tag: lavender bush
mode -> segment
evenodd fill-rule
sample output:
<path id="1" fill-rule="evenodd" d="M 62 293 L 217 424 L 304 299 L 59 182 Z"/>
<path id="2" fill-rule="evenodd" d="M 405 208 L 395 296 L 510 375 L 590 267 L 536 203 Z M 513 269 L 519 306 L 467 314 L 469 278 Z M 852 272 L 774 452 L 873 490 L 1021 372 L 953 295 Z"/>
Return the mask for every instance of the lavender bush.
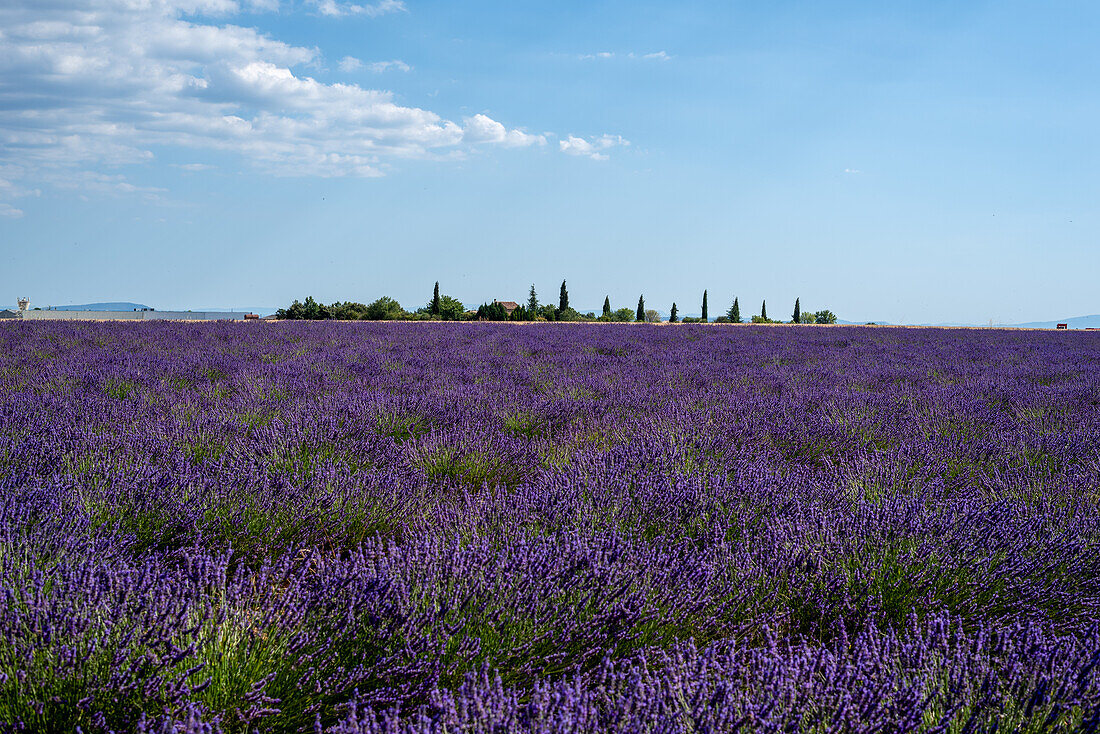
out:
<path id="1" fill-rule="evenodd" d="M 1100 335 L 1003 331 L 609 325 L 353 324 L 87 324 L 15 322 L 0 326 L 0 729 L 18 731 L 337 732 L 1099 731 L 1100 709 Z"/>

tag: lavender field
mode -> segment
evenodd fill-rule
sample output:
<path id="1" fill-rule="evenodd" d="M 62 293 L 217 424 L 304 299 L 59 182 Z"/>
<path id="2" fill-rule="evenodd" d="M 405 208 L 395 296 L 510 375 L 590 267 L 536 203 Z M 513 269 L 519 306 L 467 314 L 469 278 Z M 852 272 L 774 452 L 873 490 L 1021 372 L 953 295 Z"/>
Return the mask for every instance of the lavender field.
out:
<path id="1" fill-rule="evenodd" d="M 291 323 L 271 324 L 15 324 L 0 325 L 0 730 L 191 732 L 874 732 L 1097 731 L 1100 727 L 1100 334 L 802 327 Z"/>

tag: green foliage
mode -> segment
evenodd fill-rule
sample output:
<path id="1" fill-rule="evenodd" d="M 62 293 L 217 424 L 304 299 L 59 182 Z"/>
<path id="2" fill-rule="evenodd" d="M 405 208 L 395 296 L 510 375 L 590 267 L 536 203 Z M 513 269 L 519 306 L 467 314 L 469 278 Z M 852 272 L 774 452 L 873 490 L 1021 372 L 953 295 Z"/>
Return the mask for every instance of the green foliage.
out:
<path id="1" fill-rule="evenodd" d="M 701 312 L 701 318 L 700 316 L 702 322 L 709 322 L 708 309 L 708 295 L 707 290 L 704 290 L 702 301 Z"/>
<path id="2" fill-rule="evenodd" d="M 730 318 L 729 320 L 728 316 L 722 315 L 724 316 L 720 316 L 715 319 L 715 323 L 730 323 Z"/>
<path id="3" fill-rule="evenodd" d="M 447 295 L 444 295 L 440 298 L 438 314 L 443 320 L 451 321 L 464 320 L 466 309 L 463 303 Z"/>
<path id="4" fill-rule="evenodd" d="M 640 295 L 636 312 L 635 317 L 636 322 L 645 322 L 645 311 L 644 296 Z"/>
<path id="5" fill-rule="evenodd" d="M 363 318 L 367 308 L 364 304 L 355 302 L 335 302 L 330 306 L 321 307 L 327 311 L 331 319 L 342 320 L 358 320 Z"/>
<path id="6" fill-rule="evenodd" d="M 567 307 L 566 309 L 560 310 L 557 314 L 557 320 L 562 321 L 573 322 L 582 320 L 581 314 L 571 307 Z"/>
<path id="7" fill-rule="evenodd" d="M 816 312 L 814 315 L 816 323 L 821 324 L 835 324 L 837 320 L 837 316 L 827 308 Z"/>
<path id="8" fill-rule="evenodd" d="M 546 321 L 557 321 L 557 310 L 551 304 L 541 305 L 538 311 L 538 317 Z"/>
<path id="9" fill-rule="evenodd" d="M 565 280 L 563 280 L 560 290 L 559 303 L 558 310 L 563 312 L 569 309 L 569 298 Z"/>
<path id="10" fill-rule="evenodd" d="M 736 296 L 730 308 L 727 312 L 727 318 L 732 323 L 742 323 L 738 298 Z"/>
<path id="11" fill-rule="evenodd" d="M 645 309 L 645 321 L 648 323 L 660 323 L 661 319 L 657 311 L 653 309 Z"/>
<path id="12" fill-rule="evenodd" d="M 628 322 L 634 320 L 636 314 L 634 311 L 625 307 L 614 311 L 611 315 L 610 320 L 614 322 Z"/>
<path id="13" fill-rule="evenodd" d="M 439 282 L 436 280 L 434 287 L 433 296 L 430 305 L 430 313 L 433 315 L 441 315 L 442 311 L 442 303 L 440 295 Z"/>
<path id="14" fill-rule="evenodd" d="M 526 310 L 527 313 L 531 314 L 531 319 L 533 319 L 535 313 L 537 313 L 539 306 L 537 295 L 533 282 L 530 287 L 529 296 L 527 303 Z M 529 319 L 521 319 L 524 320 L 531 320 Z"/>
<path id="15" fill-rule="evenodd" d="M 609 296 L 605 296 L 605 300 L 603 306 L 602 312 L 602 316 L 610 318 L 612 314 L 611 305 L 610 306 Z"/>
<path id="16" fill-rule="evenodd" d="M 678 310 L 677 305 L 674 301 L 671 308 L 669 322 L 672 323 L 676 323 L 678 320 Z"/>
<path id="17" fill-rule="evenodd" d="M 394 320 L 402 318 L 405 314 L 400 304 L 395 300 L 387 296 L 383 296 L 365 307 L 362 318 L 372 320 Z"/>
<path id="18" fill-rule="evenodd" d="M 504 306 L 495 300 L 492 304 L 483 304 L 478 308 L 476 317 L 478 320 L 497 321 L 507 321 L 509 316 Z"/>
<path id="19" fill-rule="evenodd" d="M 312 296 L 308 296 L 303 304 L 296 299 L 288 309 L 279 309 L 276 313 L 276 317 L 280 319 L 299 320 L 323 320 L 332 318 L 331 313 L 327 308 L 315 301 Z"/>
<path id="20" fill-rule="evenodd" d="M 508 320 L 513 321 L 533 321 L 538 310 L 532 311 L 522 305 L 520 305 L 509 315 Z"/>
<path id="21" fill-rule="evenodd" d="M 799 323 L 804 324 L 812 324 L 816 323 L 816 315 L 811 312 L 801 312 Z"/>
<path id="22" fill-rule="evenodd" d="M 792 323 L 797 324 L 801 323 L 800 316 L 800 300 L 796 296 L 796 301 L 794 307 L 792 319 Z"/>
<path id="23" fill-rule="evenodd" d="M 766 310 L 766 300 L 762 301 L 762 305 L 760 317 L 764 320 L 765 323 L 769 323 Z"/>

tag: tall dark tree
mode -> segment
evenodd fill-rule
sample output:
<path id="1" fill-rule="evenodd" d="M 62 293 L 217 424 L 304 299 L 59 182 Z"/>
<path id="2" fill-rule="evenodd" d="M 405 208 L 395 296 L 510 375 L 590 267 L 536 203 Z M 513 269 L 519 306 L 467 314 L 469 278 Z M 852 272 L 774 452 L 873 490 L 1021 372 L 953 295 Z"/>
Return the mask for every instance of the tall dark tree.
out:
<path id="1" fill-rule="evenodd" d="M 708 295 L 707 290 L 704 290 L 702 301 L 701 314 L 701 318 L 703 322 L 709 322 L 708 313 Z"/>
<path id="2" fill-rule="evenodd" d="M 678 320 L 678 310 L 677 305 L 674 301 L 671 308 L 669 322 L 672 323 L 676 323 Z"/>
<path id="3" fill-rule="evenodd" d="M 538 310 L 539 305 L 537 295 L 534 284 L 532 284 L 529 291 L 529 297 L 527 303 L 527 311 L 533 314 Z"/>
<path id="4" fill-rule="evenodd" d="M 794 306 L 793 315 L 793 323 L 796 324 L 800 323 L 800 315 L 801 317 L 800 308 L 800 299 L 796 297 L 796 301 Z"/>
<path id="5" fill-rule="evenodd" d="M 766 305 L 766 301 L 765 299 L 762 303 L 761 316 L 762 319 L 767 320 Z"/>
<path id="6" fill-rule="evenodd" d="M 439 315 L 441 311 L 441 300 L 439 288 L 439 281 L 435 282 L 435 283 L 432 301 L 431 304 L 431 314 L 435 315 Z"/>
<path id="7" fill-rule="evenodd" d="M 736 323 L 741 323 L 741 318 L 738 298 L 736 296 L 728 314 L 728 316 L 731 322 Z"/>
<path id="8" fill-rule="evenodd" d="M 560 290 L 559 304 L 559 308 L 558 310 L 563 312 L 569 308 L 569 298 L 565 280 L 563 280 Z"/>
<path id="9" fill-rule="evenodd" d="M 603 316 L 610 317 L 612 314 L 609 296 L 605 296 L 605 300 L 603 305 L 602 314 Z"/>
<path id="10" fill-rule="evenodd" d="M 636 313 L 636 321 L 641 322 L 645 322 L 645 311 L 644 296 L 640 295 Z"/>

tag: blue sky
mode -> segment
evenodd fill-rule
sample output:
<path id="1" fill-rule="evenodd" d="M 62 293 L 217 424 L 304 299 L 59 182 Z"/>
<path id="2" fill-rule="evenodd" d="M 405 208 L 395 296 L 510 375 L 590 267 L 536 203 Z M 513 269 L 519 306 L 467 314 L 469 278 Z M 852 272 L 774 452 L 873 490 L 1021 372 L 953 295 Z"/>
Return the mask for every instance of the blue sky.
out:
<path id="1" fill-rule="evenodd" d="M 788 313 L 797 295 L 806 309 L 829 308 L 848 320 L 1014 322 L 1100 312 L 1098 93 L 1100 6 L 1084 2 L 457 3 L 381 0 L 28 0 L 0 5 L 0 303 L 26 294 L 38 305 L 126 299 L 166 308 L 284 305 L 294 298 L 369 301 L 385 293 L 412 309 L 428 299 L 433 282 L 466 303 L 524 298 L 531 282 L 550 301 L 565 277 L 574 305 L 635 305 L 641 292 L 650 306 L 696 312 L 702 291 L 709 289 L 712 315 L 738 295 L 744 312 Z"/>

